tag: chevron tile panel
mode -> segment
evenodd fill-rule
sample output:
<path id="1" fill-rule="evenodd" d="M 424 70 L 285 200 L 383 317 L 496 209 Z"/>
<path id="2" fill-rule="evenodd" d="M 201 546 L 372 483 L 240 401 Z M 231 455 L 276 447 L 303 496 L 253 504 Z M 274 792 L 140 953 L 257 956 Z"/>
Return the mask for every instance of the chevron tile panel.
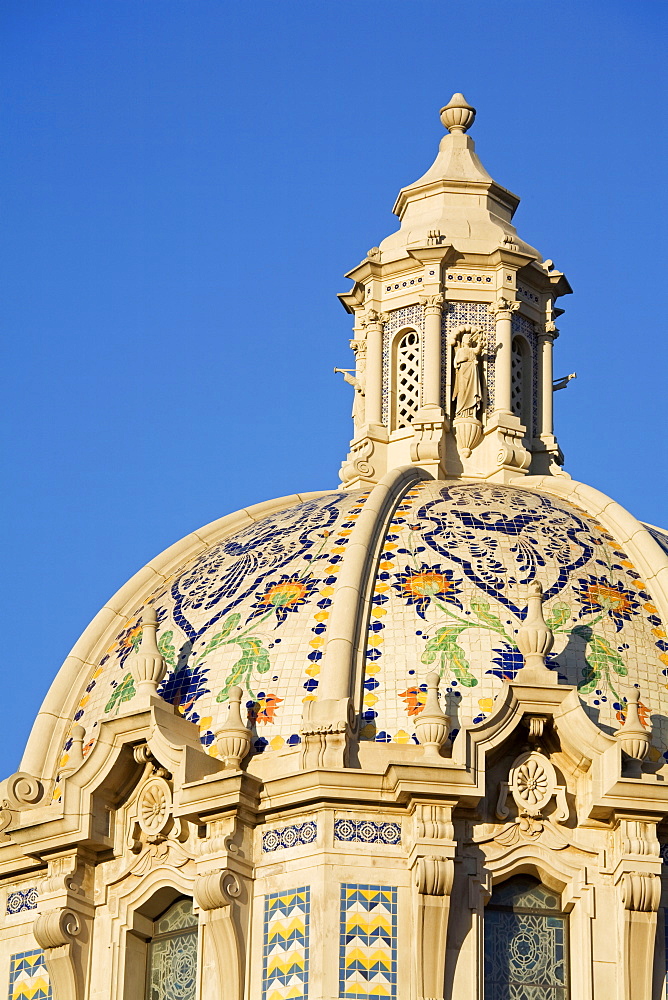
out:
<path id="1" fill-rule="evenodd" d="M 10 961 L 9 987 L 8 1000 L 51 1000 L 52 994 L 43 951 L 39 950 L 33 950 L 12 955 Z"/>
<path id="2" fill-rule="evenodd" d="M 381 998 L 395 999 L 397 995 L 396 951 L 397 947 L 397 888 L 365 884 L 341 884 L 341 891 L 339 995 L 348 1000 L 377 1000 Z"/>
<path id="3" fill-rule="evenodd" d="M 272 894 L 265 897 L 263 940 L 263 985 L 262 1000 L 304 1000 L 308 997 L 310 890 L 308 886 Z"/>

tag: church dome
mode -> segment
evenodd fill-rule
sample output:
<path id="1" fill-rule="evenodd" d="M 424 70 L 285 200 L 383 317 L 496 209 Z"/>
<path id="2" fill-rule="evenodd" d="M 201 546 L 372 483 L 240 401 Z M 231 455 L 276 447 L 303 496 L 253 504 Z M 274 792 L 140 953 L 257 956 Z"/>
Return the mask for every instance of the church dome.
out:
<path id="1" fill-rule="evenodd" d="M 354 389 L 353 435 L 337 489 L 287 496 L 238 511 L 188 535 L 140 570 L 100 611 L 62 665 L 38 715 L 20 769 L 0 787 L 0 853 L 6 914 L 0 956 L 13 979 L 57 1000 L 125 1000 L 146 995 L 167 1000 L 177 979 L 183 1000 L 225 998 L 441 1000 L 485 994 L 486 1000 L 569 997 L 569 967 L 577 973 L 572 995 L 607 996 L 614 978 L 622 1000 L 648 1000 L 666 987 L 654 974 L 666 958 L 663 915 L 658 921 L 668 850 L 668 533 L 639 521 L 607 496 L 570 478 L 554 432 L 552 399 L 575 375 L 552 378 L 558 299 L 571 292 L 566 277 L 519 236 L 512 221 L 519 200 L 485 173 L 467 133 L 476 111 L 457 93 L 441 113 L 447 130 L 434 165 L 396 199 L 399 227 L 348 274 L 354 285 L 339 298 L 353 319 L 354 368 L 336 369 Z"/>
<path id="2" fill-rule="evenodd" d="M 319 697 L 332 605 L 355 574 L 358 595 L 356 647 L 352 680 L 356 726 L 361 742 L 411 747 L 418 744 L 414 723 L 425 706 L 428 672 L 437 670 L 452 742 L 460 730 L 486 720 L 505 682 L 514 681 L 524 662 L 516 639 L 525 617 L 530 584 L 538 581 L 543 588 L 544 614 L 555 640 L 548 664 L 562 683 L 576 686 L 588 715 L 609 733 L 622 721 L 628 686 L 641 686 L 641 715 L 654 717 L 652 760 L 668 760 L 668 645 L 659 609 L 665 597 L 650 581 L 665 558 L 656 537 L 624 511 L 610 522 L 610 501 L 596 517 L 594 491 L 566 480 L 543 480 L 540 486 L 429 480 L 399 481 L 390 505 L 374 511 L 361 528 L 364 545 L 373 538 L 373 557 L 360 574 L 353 557 L 359 521 L 372 490 L 339 491 L 282 499 L 233 515 L 187 537 L 139 573 L 109 606 L 118 610 L 75 660 L 84 662 L 70 691 L 58 768 L 67 768 L 73 725 L 84 726 L 84 756 L 95 744 L 102 722 L 115 717 L 136 694 L 127 660 L 138 647 L 146 608 L 157 611 L 159 648 L 168 668 L 158 694 L 198 727 L 201 744 L 216 757 L 215 733 L 223 727 L 231 687 L 241 686 L 243 718 L 251 730 L 254 756 L 298 748 L 305 704 Z M 353 542 L 352 567 L 347 556 Z"/>

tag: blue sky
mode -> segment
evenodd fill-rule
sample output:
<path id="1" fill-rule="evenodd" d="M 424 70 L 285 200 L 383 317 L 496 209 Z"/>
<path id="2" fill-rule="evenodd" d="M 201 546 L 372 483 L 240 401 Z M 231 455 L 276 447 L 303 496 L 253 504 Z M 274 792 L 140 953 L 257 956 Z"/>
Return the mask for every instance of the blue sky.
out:
<path id="1" fill-rule="evenodd" d="M 459 89 L 479 111 L 472 135 L 488 172 L 523 198 L 515 220 L 522 236 L 565 271 L 573 287 L 556 348 L 555 375 L 578 371 L 578 380 L 556 397 L 556 426 L 570 473 L 611 495 L 642 519 L 668 526 L 665 429 L 666 339 L 665 53 L 668 7 L 660 2 L 456 3 L 419 0 L 212 2 L 208 0 L 69 0 L 65 3 L 7 0 L 0 6 L 0 92 L 4 125 L 1 156 L 5 438 L 3 618 L 6 641 L 3 683 L 5 718 L 0 747 L 3 774 L 16 768 L 34 715 L 52 678 L 80 632 L 113 592 L 151 557 L 183 535 L 220 515 L 273 496 L 334 486 L 350 434 L 350 390 L 331 369 L 349 366 L 349 319 L 335 297 L 349 286 L 343 275 L 398 224 L 390 212 L 397 192 L 431 165 L 441 134 L 438 110 Z"/>

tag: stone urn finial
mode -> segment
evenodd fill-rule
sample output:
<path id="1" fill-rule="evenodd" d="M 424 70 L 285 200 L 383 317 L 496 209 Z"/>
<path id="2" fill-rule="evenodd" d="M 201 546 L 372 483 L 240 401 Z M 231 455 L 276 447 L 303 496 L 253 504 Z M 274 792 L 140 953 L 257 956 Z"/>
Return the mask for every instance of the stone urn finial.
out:
<path id="1" fill-rule="evenodd" d="M 454 93 L 448 104 L 441 109 L 440 116 L 442 123 L 448 130 L 451 133 L 459 132 L 464 133 L 470 128 L 474 121 L 476 114 L 476 110 L 466 102 L 463 94 L 459 93 Z"/>
<path id="2" fill-rule="evenodd" d="M 251 743 L 251 731 L 244 725 L 241 715 L 240 704 L 243 693 L 243 689 L 239 686 L 234 686 L 229 689 L 228 710 L 226 724 L 216 735 L 217 746 L 221 757 L 224 761 L 226 768 L 233 769 L 239 769 L 241 763 L 247 754 Z"/>
<path id="3" fill-rule="evenodd" d="M 649 752 L 650 734 L 640 721 L 639 712 L 640 689 L 635 687 L 628 692 L 626 715 L 624 723 L 614 734 L 615 738 L 620 742 L 622 750 L 628 759 L 627 776 L 632 777 L 641 777 L 642 762 Z"/>
<path id="4" fill-rule="evenodd" d="M 137 695 L 147 697 L 156 696 L 158 687 L 167 672 L 167 665 L 157 645 L 157 637 L 158 619 L 154 608 L 150 606 L 145 609 L 141 620 L 142 634 L 139 646 L 135 652 L 128 658 L 127 665 L 135 682 Z"/>
<path id="5" fill-rule="evenodd" d="M 439 688 L 440 678 L 437 672 L 431 672 L 426 676 L 427 690 L 427 696 L 423 711 L 415 718 L 415 728 L 419 743 L 425 747 L 425 757 L 440 758 L 440 751 L 447 738 L 449 729 L 449 719 L 443 712 L 439 703 Z"/>
<path id="6" fill-rule="evenodd" d="M 524 622 L 517 635 L 517 645 L 524 658 L 524 666 L 518 672 L 516 679 L 519 684 L 546 684 L 553 685 L 558 682 L 557 674 L 546 666 L 545 659 L 553 647 L 554 637 L 544 618 L 542 606 L 543 598 L 543 588 L 539 581 L 533 581 L 529 586 L 529 594 Z"/>

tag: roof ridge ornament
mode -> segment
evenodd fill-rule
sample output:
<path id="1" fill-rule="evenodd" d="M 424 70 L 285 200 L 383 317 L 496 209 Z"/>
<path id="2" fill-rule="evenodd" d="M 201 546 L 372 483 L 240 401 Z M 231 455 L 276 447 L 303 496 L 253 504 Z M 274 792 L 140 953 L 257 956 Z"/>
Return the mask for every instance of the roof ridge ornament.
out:
<path id="1" fill-rule="evenodd" d="M 454 93 L 448 104 L 441 109 L 440 114 L 441 121 L 450 133 L 458 132 L 466 133 L 473 123 L 476 116 L 476 109 L 469 105 L 462 93 Z"/>

